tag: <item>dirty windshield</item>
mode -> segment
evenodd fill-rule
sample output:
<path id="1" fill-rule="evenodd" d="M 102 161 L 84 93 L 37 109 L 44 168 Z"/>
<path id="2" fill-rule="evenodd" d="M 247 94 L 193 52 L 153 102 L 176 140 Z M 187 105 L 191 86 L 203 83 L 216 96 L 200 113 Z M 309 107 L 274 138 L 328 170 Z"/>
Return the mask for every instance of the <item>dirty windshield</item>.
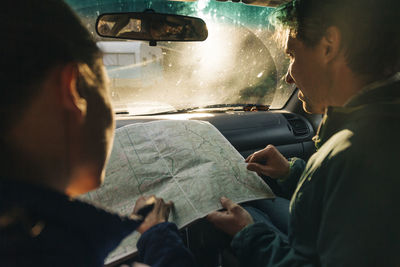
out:
<path id="1" fill-rule="evenodd" d="M 222 107 L 255 104 L 269 106 L 273 108 L 281 108 L 293 92 L 293 88 L 285 84 L 282 78 L 286 72 L 287 62 L 283 53 L 272 37 L 274 28 L 269 24 L 268 15 L 272 12 L 273 8 L 251 6 L 240 3 L 220 2 L 213 0 L 202 0 L 191 2 L 184 2 L 160 0 L 156 1 L 66 0 L 79 15 L 84 23 L 93 34 L 104 55 L 103 59 L 110 80 L 111 96 L 115 110 L 119 114 L 139 115 L 178 111 L 202 107 Z M 140 41 L 125 41 L 98 37 L 94 28 L 96 18 L 99 14 L 114 12 L 140 12 L 150 8 L 159 13 L 165 13 L 194 16 L 202 19 L 207 23 L 208 37 L 204 42 L 158 42 L 156 46 L 150 46 L 148 42 Z"/>

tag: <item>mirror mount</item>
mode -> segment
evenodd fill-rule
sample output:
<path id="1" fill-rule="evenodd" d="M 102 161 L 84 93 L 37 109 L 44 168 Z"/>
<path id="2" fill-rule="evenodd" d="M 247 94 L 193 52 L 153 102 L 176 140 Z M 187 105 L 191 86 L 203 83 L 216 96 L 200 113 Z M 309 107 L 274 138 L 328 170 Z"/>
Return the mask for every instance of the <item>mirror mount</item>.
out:
<path id="1" fill-rule="evenodd" d="M 145 13 L 156 13 L 154 9 L 147 8 L 149 9 L 146 9 L 142 12 Z"/>
<path id="2" fill-rule="evenodd" d="M 149 42 L 149 46 L 157 46 L 157 41 L 153 40 L 150 40 Z M 142 12 L 145 13 L 156 13 L 154 9 L 146 9 Z"/>

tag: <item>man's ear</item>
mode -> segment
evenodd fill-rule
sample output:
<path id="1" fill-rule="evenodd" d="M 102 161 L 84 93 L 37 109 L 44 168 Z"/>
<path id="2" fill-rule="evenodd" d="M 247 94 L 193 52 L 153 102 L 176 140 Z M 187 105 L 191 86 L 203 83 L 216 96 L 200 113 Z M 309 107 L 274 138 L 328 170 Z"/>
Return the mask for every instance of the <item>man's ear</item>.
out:
<path id="1" fill-rule="evenodd" d="M 322 43 L 324 56 L 325 61 L 328 63 L 330 62 L 339 56 L 340 52 L 341 42 L 341 34 L 340 30 L 336 27 L 335 26 L 331 26 L 327 28 L 325 33 L 322 39 Z"/>
<path id="2" fill-rule="evenodd" d="M 77 89 L 77 80 L 79 72 L 77 64 L 69 63 L 61 68 L 61 78 L 60 82 L 61 88 L 61 102 L 64 108 L 78 120 L 78 122 L 82 123 L 86 116 L 87 105 L 87 101 L 80 95 Z"/>

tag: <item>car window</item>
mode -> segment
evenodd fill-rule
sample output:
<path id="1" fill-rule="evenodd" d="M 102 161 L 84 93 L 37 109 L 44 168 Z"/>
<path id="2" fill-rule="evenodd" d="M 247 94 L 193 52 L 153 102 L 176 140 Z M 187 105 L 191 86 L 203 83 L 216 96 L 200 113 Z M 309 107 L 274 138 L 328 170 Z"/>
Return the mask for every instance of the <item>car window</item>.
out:
<path id="1" fill-rule="evenodd" d="M 104 55 L 103 59 L 111 82 L 111 95 L 115 111 L 124 114 L 147 114 L 181 110 L 199 107 L 238 104 L 258 104 L 267 105 L 274 109 L 282 108 L 294 90 L 282 80 L 288 63 L 282 51 L 273 40 L 273 28 L 269 23 L 268 16 L 273 8 L 252 6 L 239 3 L 202 0 L 193 2 L 184 2 L 160 0 L 156 1 L 66 0 L 79 15 L 84 23 L 93 34 Z M 159 13 L 167 13 L 200 17 L 206 22 L 209 33 L 207 40 L 200 42 L 158 42 L 156 46 L 149 46 L 149 42 L 137 41 L 123 41 L 98 37 L 93 26 L 99 14 L 113 12 L 140 12 L 150 8 Z"/>

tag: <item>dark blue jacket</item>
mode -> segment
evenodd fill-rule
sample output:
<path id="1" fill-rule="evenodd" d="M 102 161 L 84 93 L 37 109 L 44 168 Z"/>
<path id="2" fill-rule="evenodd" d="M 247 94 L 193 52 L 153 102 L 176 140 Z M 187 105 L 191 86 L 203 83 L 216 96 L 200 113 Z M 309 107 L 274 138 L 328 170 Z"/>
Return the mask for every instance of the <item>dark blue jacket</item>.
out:
<path id="1" fill-rule="evenodd" d="M 77 200 L 73 200 L 62 194 L 43 187 L 2 179 L 0 179 L 0 266 L 102 266 L 106 257 L 121 241 L 125 237 L 137 228 L 140 222 L 121 217 Z M 175 225 L 171 223 L 163 223 L 153 227 L 143 234 L 138 243 L 139 257 L 142 262 L 152 266 L 193 266 L 193 258 L 189 251 L 185 248 Z"/>

